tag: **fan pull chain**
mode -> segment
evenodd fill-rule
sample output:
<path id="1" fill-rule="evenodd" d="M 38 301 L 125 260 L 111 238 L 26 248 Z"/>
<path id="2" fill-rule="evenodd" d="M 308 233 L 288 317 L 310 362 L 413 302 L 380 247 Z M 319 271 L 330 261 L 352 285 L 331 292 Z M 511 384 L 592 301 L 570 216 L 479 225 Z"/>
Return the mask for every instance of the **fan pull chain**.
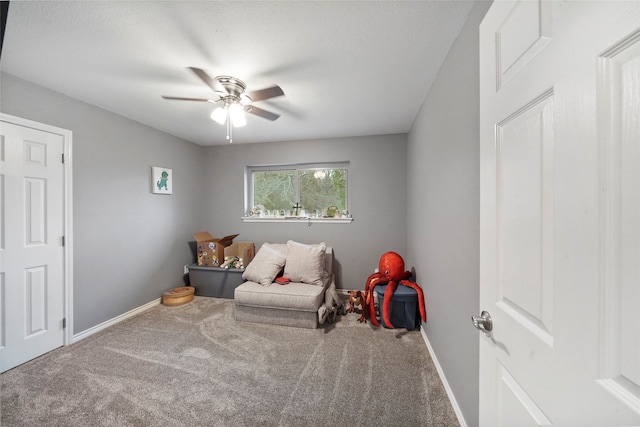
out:
<path id="1" fill-rule="evenodd" d="M 232 129 L 231 118 L 229 113 L 229 109 L 227 107 L 227 121 L 226 119 L 227 134 L 226 139 L 229 140 L 229 143 L 232 143 Z"/>

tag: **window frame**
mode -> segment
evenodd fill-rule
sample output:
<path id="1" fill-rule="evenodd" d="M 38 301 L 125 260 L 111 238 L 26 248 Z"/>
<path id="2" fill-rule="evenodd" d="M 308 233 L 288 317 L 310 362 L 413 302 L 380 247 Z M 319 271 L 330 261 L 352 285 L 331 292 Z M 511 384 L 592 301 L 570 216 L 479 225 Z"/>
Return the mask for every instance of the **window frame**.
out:
<path id="1" fill-rule="evenodd" d="M 310 223 L 317 222 L 349 223 L 353 221 L 349 207 L 349 190 L 350 184 L 349 161 L 339 161 L 335 162 L 302 163 L 284 164 L 256 165 L 249 165 L 245 167 L 245 178 L 244 213 L 242 220 L 246 222 L 298 222 L 302 221 Z M 248 213 L 255 204 L 254 199 L 253 176 L 253 172 L 284 171 L 295 171 L 295 188 L 297 200 L 300 200 L 300 171 L 306 171 L 325 170 L 328 169 L 346 169 L 345 208 L 349 215 L 338 218 L 312 218 L 307 216 L 303 217 L 260 217 L 248 216 Z"/>

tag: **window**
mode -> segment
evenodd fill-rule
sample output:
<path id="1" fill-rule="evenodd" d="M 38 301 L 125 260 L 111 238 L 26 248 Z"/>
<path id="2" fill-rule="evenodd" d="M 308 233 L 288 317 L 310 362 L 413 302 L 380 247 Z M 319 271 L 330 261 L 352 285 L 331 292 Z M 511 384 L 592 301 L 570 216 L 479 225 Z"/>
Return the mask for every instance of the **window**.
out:
<path id="1" fill-rule="evenodd" d="M 256 219 L 260 218 L 279 219 L 336 219 L 346 217 L 348 210 L 348 161 L 339 163 L 309 164 L 266 166 L 247 166 L 247 217 Z"/>

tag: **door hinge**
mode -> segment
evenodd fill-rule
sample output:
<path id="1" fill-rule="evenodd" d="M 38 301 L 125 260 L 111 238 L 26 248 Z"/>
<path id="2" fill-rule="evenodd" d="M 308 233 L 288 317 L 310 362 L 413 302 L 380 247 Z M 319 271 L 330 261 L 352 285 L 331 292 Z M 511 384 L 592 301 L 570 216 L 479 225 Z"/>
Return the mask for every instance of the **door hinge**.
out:
<path id="1" fill-rule="evenodd" d="M 66 329 L 67 320 L 68 319 L 64 318 L 62 320 L 62 325 L 63 329 Z"/>
<path id="2" fill-rule="evenodd" d="M 62 236 L 62 245 L 64 248 L 65 244 L 65 236 Z"/>
<path id="3" fill-rule="evenodd" d="M 61 161 L 64 165 L 65 161 L 65 156 L 63 152 L 61 155 Z"/>

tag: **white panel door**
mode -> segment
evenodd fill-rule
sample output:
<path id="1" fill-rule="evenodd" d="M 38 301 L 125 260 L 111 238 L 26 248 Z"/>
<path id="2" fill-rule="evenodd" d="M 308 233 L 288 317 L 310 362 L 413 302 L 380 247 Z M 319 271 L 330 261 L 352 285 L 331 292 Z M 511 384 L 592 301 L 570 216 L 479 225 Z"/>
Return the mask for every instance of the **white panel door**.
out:
<path id="1" fill-rule="evenodd" d="M 480 334 L 480 420 L 482 426 L 640 426 L 640 1 L 495 1 L 480 26 L 481 143 L 481 237 L 480 310 L 489 312 L 487 317 L 475 319 L 477 327 L 489 330 L 488 316 L 493 330 Z"/>
<path id="2" fill-rule="evenodd" d="M 1 121 L 0 126 L 0 204 L 0 244 L 1 248 L 0 283 L 0 373 L 64 344 L 64 330 L 63 326 L 65 294 L 64 281 L 64 170 L 62 159 L 64 148 L 64 139 L 61 135 Z"/>

